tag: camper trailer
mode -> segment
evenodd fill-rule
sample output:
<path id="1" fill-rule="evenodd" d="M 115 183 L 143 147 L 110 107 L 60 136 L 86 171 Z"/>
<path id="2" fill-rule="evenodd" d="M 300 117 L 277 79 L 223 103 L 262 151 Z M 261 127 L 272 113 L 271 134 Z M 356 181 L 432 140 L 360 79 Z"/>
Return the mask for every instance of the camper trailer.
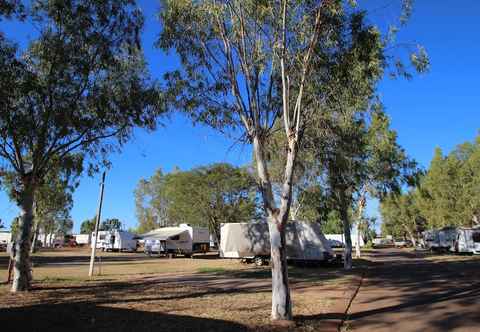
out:
<path id="1" fill-rule="evenodd" d="M 6 245 L 11 242 L 12 238 L 12 233 L 8 231 L 0 231 L 0 244 Z"/>
<path id="2" fill-rule="evenodd" d="M 90 243 L 91 238 L 91 234 L 74 234 L 73 236 L 77 245 L 82 246 L 88 246 Z"/>
<path id="3" fill-rule="evenodd" d="M 467 253 L 480 254 L 480 228 L 462 228 L 457 229 L 457 233 L 452 251 L 459 253 Z"/>
<path id="4" fill-rule="evenodd" d="M 99 231 L 96 246 L 97 249 L 101 249 L 104 251 L 136 251 L 137 247 L 137 242 L 135 234 L 126 231 L 116 230 L 111 231 Z M 92 235 L 91 248 L 94 244 L 95 232 L 93 232 Z"/>
<path id="5" fill-rule="evenodd" d="M 178 254 L 184 255 L 188 257 L 195 253 L 203 252 L 204 253 L 209 251 L 210 245 L 210 235 L 207 228 L 191 226 L 188 224 L 180 224 L 179 226 L 173 227 L 165 227 L 156 229 L 140 236 L 140 238 L 144 240 L 144 250 L 146 254 L 150 255 L 154 253 L 161 254 L 169 254 L 173 255 Z"/>
<path id="6" fill-rule="evenodd" d="M 266 222 L 252 222 L 250 223 L 229 223 L 221 225 L 220 257 L 227 258 L 239 258 L 249 262 L 253 262 L 257 265 L 263 265 L 268 262 L 270 255 L 270 241 L 268 225 Z M 320 226 L 315 223 L 308 223 L 297 221 L 292 221 L 287 223 L 286 234 L 286 241 L 287 259 L 291 261 L 314 262 L 330 262 L 336 259 L 334 254 L 327 240 L 321 231 Z"/>
<path id="7" fill-rule="evenodd" d="M 332 247 L 344 247 L 345 245 L 345 238 L 344 234 L 325 234 L 326 239 L 327 239 L 331 246 Z M 357 234 L 352 232 L 351 237 L 351 242 L 353 247 L 355 247 L 357 243 Z M 363 238 L 364 237 L 360 237 L 360 247 L 364 247 L 365 244 Z"/>
<path id="8" fill-rule="evenodd" d="M 446 227 L 436 230 L 430 230 L 423 232 L 423 238 L 425 245 L 426 249 L 434 251 L 450 251 L 454 247 L 454 243 L 457 235 L 457 231 L 456 228 L 450 227 Z"/>

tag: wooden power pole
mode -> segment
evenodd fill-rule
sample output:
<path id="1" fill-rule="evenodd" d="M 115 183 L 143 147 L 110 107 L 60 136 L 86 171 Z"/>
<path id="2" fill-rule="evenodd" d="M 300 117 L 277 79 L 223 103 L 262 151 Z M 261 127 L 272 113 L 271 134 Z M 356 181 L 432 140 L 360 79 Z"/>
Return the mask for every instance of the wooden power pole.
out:
<path id="1" fill-rule="evenodd" d="M 99 226 L 101 218 L 101 213 L 103 201 L 104 188 L 105 178 L 105 172 L 103 172 L 102 176 L 102 180 L 100 186 L 100 193 L 98 209 L 96 218 L 95 227 L 95 235 L 93 239 L 92 240 L 92 246 L 90 262 L 89 273 L 89 277 L 93 276 L 95 258 L 97 241 L 98 239 Z"/>

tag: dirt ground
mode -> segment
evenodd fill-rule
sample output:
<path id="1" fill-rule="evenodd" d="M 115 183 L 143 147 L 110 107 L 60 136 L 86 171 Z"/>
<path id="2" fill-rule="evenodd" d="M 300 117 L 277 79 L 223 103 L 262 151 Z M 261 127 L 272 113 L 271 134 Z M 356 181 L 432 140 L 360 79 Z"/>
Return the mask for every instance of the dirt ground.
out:
<path id="1" fill-rule="evenodd" d="M 89 280 L 86 276 L 88 269 L 88 252 L 66 250 L 40 253 L 34 257 L 34 273 L 35 281 L 32 291 L 23 295 L 10 294 L 7 285 L 0 286 L 0 326 L 8 331 L 84 331 L 88 330 L 109 331 L 255 331 L 285 330 L 277 326 L 271 326 L 269 321 L 271 292 L 269 267 L 255 267 L 243 264 L 235 260 L 224 260 L 209 256 L 198 256 L 194 259 L 178 258 L 174 259 L 158 258 L 148 258 L 141 254 L 127 254 L 103 253 L 101 275 Z M 295 324 L 287 329 L 298 331 L 337 331 L 342 317 L 318 319 L 332 312 L 344 312 L 360 280 L 359 270 L 345 274 L 339 267 L 319 267 L 309 268 L 291 267 L 289 271 L 294 306 Z M 1 279 L 5 277 L 6 257 L 0 255 Z"/>
<path id="2" fill-rule="evenodd" d="M 358 332 L 381 331 L 430 331 L 434 332 L 451 331 L 462 331 L 469 332 L 480 331 L 480 282 L 478 277 L 480 270 L 480 257 L 474 256 L 441 255 L 433 256 L 426 253 L 418 253 L 395 249 L 373 251 L 366 256 L 370 264 L 366 271 L 358 292 L 353 301 L 349 311 L 349 321 L 344 324 L 344 330 Z"/>
<path id="3" fill-rule="evenodd" d="M 361 260 L 356 260 L 354 269 L 346 273 L 339 267 L 318 267 L 310 268 L 290 267 L 289 272 L 291 283 L 295 324 L 289 327 L 272 326 L 269 321 L 271 288 L 269 268 L 241 264 L 237 261 L 219 259 L 214 256 L 198 256 L 193 259 L 180 258 L 172 259 L 147 257 L 142 254 L 102 253 L 101 267 L 96 269 L 97 276 L 91 280 L 86 276 L 88 269 L 88 250 L 66 250 L 35 254 L 33 268 L 35 280 L 32 291 L 25 294 L 10 294 L 8 285 L 0 285 L 0 326 L 7 331 L 216 331 L 360 331 L 480 331 L 480 310 L 478 272 L 480 268 L 480 257 L 443 255 L 434 256 L 405 249 L 383 249 L 366 252 Z M 7 260 L 6 255 L 0 255 L 0 278 L 4 279 Z"/>

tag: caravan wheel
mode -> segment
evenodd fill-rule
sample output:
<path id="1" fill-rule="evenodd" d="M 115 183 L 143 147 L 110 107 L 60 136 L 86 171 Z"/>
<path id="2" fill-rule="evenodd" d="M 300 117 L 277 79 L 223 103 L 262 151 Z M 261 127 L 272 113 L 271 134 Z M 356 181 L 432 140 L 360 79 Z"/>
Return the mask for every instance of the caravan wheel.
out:
<path id="1" fill-rule="evenodd" d="M 260 256 L 254 258 L 254 264 L 257 266 L 261 266 L 265 265 L 265 259 L 262 257 L 258 257 Z"/>

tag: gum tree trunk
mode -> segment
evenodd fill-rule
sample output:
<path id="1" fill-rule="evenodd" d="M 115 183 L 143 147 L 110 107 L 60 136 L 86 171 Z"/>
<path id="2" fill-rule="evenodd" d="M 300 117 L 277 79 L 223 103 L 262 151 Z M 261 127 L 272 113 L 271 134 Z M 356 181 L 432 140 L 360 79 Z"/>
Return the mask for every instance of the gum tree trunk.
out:
<path id="1" fill-rule="evenodd" d="M 346 200 L 345 194 L 342 189 L 340 192 L 341 208 L 340 212 L 342 221 L 345 240 L 344 255 L 344 269 L 352 269 L 352 247 L 351 234 L 350 223 L 348 213 L 348 206 Z"/>
<path id="2" fill-rule="evenodd" d="M 361 256 L 361 250 L 360 245 L 361 237 L 360 222 L 361 224 L 362 215 L 365 204 L 365 202 L 363 198 L 362 198 L 360 202 L 359 208 L 358 211 L 357 228 L 357 232 L 356 251 L 356 258 L 360 258 Z"/>
<path id="3" fill-rule="evenodd" d="M 415 237 L 413 233 L 407 225 L 404 225 L 404 227 L 415 249 L 416 248 L 416 244 L 417 245 Z"/>
<path id="4" fill-rule="evenodd" d="M 33 213 L 34 191 L 33 186 L 26 184 L 21 194 L 20 200 L 21 218 L 19 228 L 19 233 L 16 242 L 16 249 L 14 269 L 14 277 L 11 291 L 13 292 L 28 291 L 30 287 L 31 278 L 31 263 L 30 258 L 31 234 L 33 219 Z"/>
<path id="5" fill-rule="evenodd" d="M 277 208 L 269 175 L 267 170 L 263 147 L 263 143 L 258 136 L 254 136 L 253 145 L 260 184 L 265 211 L 266 211 L 269 228 L 271 248 L 272 295 L 272 305 L 271 318 L 273 321 L 292 320 L 292 304 L 290 294 L 288 278 L 288 269 L 286 255 L 286 244 L 285 230 L 288 219 L 291 200 L 293 170 L 296 151 L 296 145 L 295 141 L 289 141 L 289 150 L 287 154 L 287 160 L 285 168 L 284 181 L 280 201 L 280 208 Z"/>
<path id="6" fill-rule="evenodd" d="M 285 233 L 282 228 L 281 224 L 275 221 L 269 221 L 269 227 L 271 247 L 271 261 L 270 259 L 272 274 L 272 311 L 271 316 L 272 320 L 288 320 L 292 319 L 292 305 L 290 295 L 288 277 L 288 268 L 286 256 L 286 242 Z"/>
<path id="7" fill-rule="evenodd" d="M 30 253 L 32 254 L 36 252 L 37 250 L 37 241 L 39 229 L 39 227 L 37 223 L 35 223 L 34 232 L 33 231 L 33 236 Z"/>

